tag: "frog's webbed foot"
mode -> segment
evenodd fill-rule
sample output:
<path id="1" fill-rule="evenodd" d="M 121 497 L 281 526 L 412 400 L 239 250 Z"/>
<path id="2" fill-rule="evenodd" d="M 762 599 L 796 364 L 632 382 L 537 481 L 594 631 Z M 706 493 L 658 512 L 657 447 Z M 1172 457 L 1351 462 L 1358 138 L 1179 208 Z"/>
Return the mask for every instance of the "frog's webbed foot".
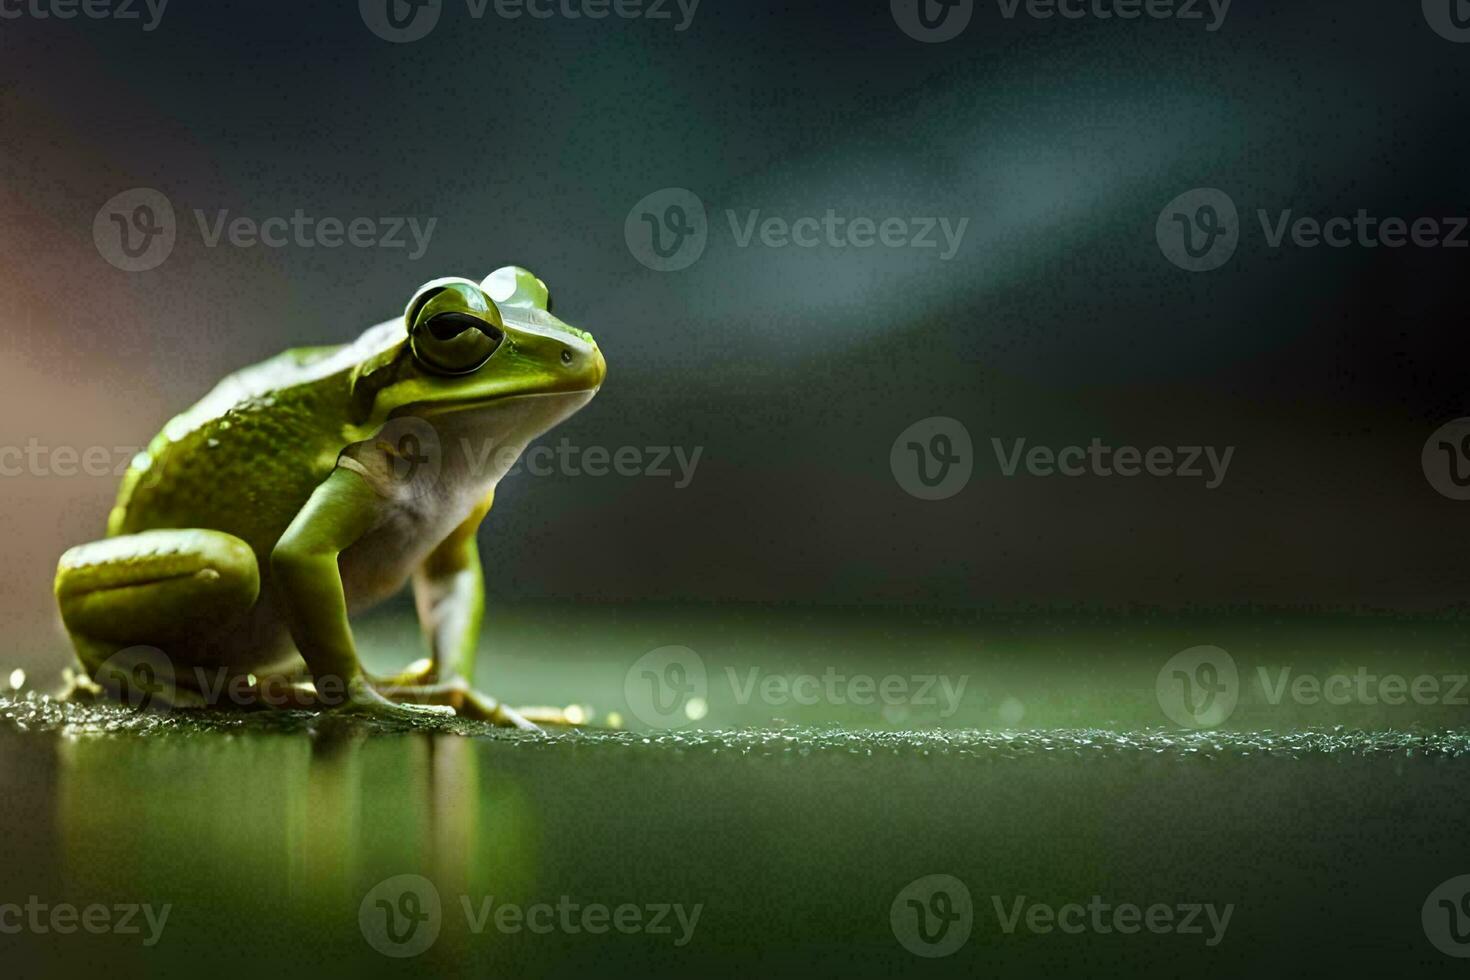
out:
<path id="1" fill-rule="evenodd" d="M 377 694 L 393 702 L 415 706 L 422 710 L 422 706 L 436 706 L 447 707 L 462 717 L 488 722 L 501 726 L 539 732 L 539 726 L 521 712 L 503 704 L 499 700 L 474 689 L 463 679 L 433 684 L 397 684 L 390 680 L 373 684 Z"/>
<path id="2" fill-rule="evenodd" d="M 454 713 L 452 708 L 425 702 L 406 702 L 386 697 L 368 679 L 357 679 L 347 684 L 347 697 L 345 703 L 335 707 L 334 711 L 357 715 L 393 720 L 419 721 L 428 716 L 440 716 Z"/>

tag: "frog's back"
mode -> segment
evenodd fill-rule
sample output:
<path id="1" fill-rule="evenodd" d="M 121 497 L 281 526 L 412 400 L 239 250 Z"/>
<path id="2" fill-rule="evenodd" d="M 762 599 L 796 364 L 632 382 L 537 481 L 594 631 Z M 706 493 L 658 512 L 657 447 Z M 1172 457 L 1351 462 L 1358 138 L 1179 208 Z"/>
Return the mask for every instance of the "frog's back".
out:
<path id="1" fill-rule="evenodd" d="M 161 528 L 201 527 L 228 532 L 249 543 L 259 558 L 264 558 L 316 485 L 329 473 L 339 452 L 348 378 L 334 363 L 343 346 L 294 349 L 228 376 L 196 405 L 172 419 L 130 465 L 109 519 L 108 536 Z"/>

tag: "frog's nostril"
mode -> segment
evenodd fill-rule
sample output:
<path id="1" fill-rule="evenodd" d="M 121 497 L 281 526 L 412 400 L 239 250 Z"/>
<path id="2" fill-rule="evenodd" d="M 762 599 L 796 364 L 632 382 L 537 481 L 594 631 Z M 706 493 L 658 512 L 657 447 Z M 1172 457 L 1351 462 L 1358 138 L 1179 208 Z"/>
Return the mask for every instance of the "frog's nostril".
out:
<path id="1" fill-rule="evenodd" d="M 564 347 L 560 355 L 561 362 L 565 365 L 570 365 L 573 359 L 573 355 L 569 349 L 565 348 Z"/>

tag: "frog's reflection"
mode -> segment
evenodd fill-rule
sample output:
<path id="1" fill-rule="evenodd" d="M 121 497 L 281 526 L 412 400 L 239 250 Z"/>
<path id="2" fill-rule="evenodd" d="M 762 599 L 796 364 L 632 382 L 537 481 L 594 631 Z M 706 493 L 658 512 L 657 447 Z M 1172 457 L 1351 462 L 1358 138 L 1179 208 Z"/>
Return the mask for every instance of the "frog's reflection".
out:
<path id="1" fill-rule="evenodd" d="M 465 894 L 470 889 L 469 871 L 480 832 L 480 795 L 478 761 L 470 740 L 454 735 L 404 735 L 387 759 L 360 726 L 349 725 L 329 729 L 312 740 L 306 784 L 287 826 L 288 850 L 292 858 L 291 880 L 293 893 L 335 906 L 360 899 L 363 880 L 410 870 L 430 878 L 444 894 Z M 393 771 L 395 787 L 376 785 L 383 768 L 367 769 L 370 762 Z"/>
<path id="2" fill-rule="evenodd" d="M 313 734 L 180 734 L 144 738 L 80 737 L 63 742 L 58 818 L 68 880 L 101 893 L 165 896 L 172 901 L 266 913 L 308 907 L 333 916 L 352 914 L 373 884 L 393 875 L 412 873 L 430 878 L 448 904 L 487 881 L 529 880 L 533 850 L 525 795 L 507 774 L 482 780 L 480 750 L 475 740 L 455 735 L 373 735 L 356 723 L 322 726 Z"/>

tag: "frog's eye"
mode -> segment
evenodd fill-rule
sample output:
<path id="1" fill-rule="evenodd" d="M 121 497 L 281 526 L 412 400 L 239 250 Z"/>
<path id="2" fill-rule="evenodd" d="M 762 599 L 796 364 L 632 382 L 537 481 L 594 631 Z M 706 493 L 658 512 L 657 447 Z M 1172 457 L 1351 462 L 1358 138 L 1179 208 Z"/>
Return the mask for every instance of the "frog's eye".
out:
<path id="1" fill-rule="evenodd" d="M 429 282 L 414 295 L 405 311 L 405 319 L 412 355 L 421 366 L 436 373 L 453 375 L 471 373 L 483 365 L 496 350 L 505 336 L 500 310 L 478 285 L 468 280 L 450 277 Z"/>
<path id="2" fill-rule="evenodd" d="M 434 313 L 420 320 L 415 326 L 410 337 L 410 346 L 415 359 L 425 367 L 437 373 L 454 375 L 471 373 L 483 366 L 498 347 L 504 336 L 503 332 L 481 318 L 462 312 L 447 311 Z"/>

